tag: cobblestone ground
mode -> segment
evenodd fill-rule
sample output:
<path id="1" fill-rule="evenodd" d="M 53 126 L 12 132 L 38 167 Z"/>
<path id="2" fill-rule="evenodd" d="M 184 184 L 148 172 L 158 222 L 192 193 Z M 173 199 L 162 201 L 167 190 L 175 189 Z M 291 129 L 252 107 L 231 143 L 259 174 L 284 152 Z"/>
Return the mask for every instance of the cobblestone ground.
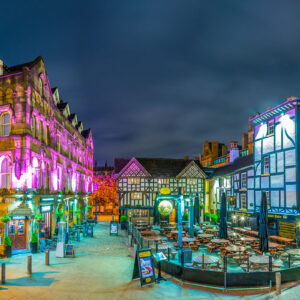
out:
<path id="1" fill-rule="evenodd" d="M 56 258 L 54 250 L 50 255 L 50 266 L 44 265 L 44 254 L 33 254 L 33 273 L 31 277 L 26 274 L 26 265 L 27 255 L 18 255 L 8 259 L 0 260 L 0 262 L 6 262 L 6 285 L 0 285 L 0 300 L 17 299 L 32 299 L 36 300 L 51 299 L 58 299 L 62 300 L 71 299 L 138 299 L 240 299 L 243 294 L 250 291 L 231 291 L 226 295 L 222 290 L 206 289 L 184 285 L 179 281 L 165 276 L 170 280 L 162 283 L 141 288 L 138 280 L 132 281 L 133 258 L 129 256 L 130 251 L 127 247 L 124 233 L 119 236 L 108 236 L 109 227 L 107 223 L 102 223 L 96 226 L 94 233 L 94 238 L 86 238 L 79 243 L 75 243 L 75 258 Z M 245 296 L 244 299 L 268 299 L 269 295 L 257 295 L 251 296 Z M 291 289 L 283 292 L 290 295 L 285 299 L 299 299 L 300 294 L 295 298 L 291 297 L 298 294 Z"/>

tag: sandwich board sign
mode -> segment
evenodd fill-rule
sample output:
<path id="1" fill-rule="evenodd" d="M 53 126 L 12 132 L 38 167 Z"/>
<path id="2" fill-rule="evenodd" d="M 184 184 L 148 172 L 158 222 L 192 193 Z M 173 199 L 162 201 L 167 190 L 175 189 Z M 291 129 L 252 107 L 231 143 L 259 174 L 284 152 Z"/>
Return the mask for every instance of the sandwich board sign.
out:
<path id="1" fill-rule="evenodd" d="M 118 235 L 118 222 L 116 221 L 111 221 L 110 224 L 110 235 Z"/>
<path id="2" fill-rule="evenodd" d="M 141 286 L 155 283 L 156 282 L 155 277 L 155 270 L 153 261 L 152 256 L 152 250 L 150 249 L 142 249 L 136 251 L 135 260 L 135 262 L 132 279 L 135 279 L 140 278 Z"/>
<path id="3" fill-rule="evenodd" d="M 74 244 L 66 244 L 65 247 L 65 257 L 74 257 Z"/>

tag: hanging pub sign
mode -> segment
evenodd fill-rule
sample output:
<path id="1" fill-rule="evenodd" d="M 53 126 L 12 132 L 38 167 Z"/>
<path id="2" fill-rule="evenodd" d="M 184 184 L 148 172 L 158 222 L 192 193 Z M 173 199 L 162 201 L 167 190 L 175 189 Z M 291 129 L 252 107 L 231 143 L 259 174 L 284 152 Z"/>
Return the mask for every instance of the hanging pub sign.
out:
<path id="1" fill-rule="evenodd" d="M 168 200 L 163 200 L 159 203 L 158 207 L 158 211 L 162 216 L 166 216 L 170 215 L 173 211 L 173 207 L 172 203 Z"/>
<path id="2" fill-rule="evenodd" d="M 118 222 L 116 221 L 111 221 L 110 224 L 110 235 L 118 235 Z"/>
<path id="3" fill-rule="evenodd" d="M 154 265 L 152 257 L 152 250 L 150 249 L 144 249 L 136 251 L 135 260 L 135 262 L 132 279 L 135 279 L 140 278 L 141 286 L 155 283 L 155 272 Z"/>

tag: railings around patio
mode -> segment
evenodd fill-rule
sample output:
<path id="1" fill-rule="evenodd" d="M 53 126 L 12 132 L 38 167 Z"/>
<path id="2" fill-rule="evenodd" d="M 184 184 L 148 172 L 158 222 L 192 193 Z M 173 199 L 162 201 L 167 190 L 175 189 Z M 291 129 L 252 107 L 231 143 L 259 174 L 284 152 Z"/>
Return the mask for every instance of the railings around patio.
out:
<path id="1" fill-rule="evenodd" d="M 210 252 L 209 245 L 211 242 L 222 243 L 221 239 L 212 238 L 209 244 L 202 243 L 198 248 L 184 248 L 181 252 L 175 247 L 176 243 L 172 243 L 164 236 L 156 233 L 162 230 L 146 228 L 141 231 L 132 223 L 129 223 L 128 230 L 129 239 L 131 246 L 136 245 L 138 249 L 147 248 L 151 248 L 153 252 L 162 252 L 166 255 L 167 260 L 161 263 L 162 270 L 181 279 L 195 282 L 225 286 L 265 286 L 271 283 L 275 284 L 275 273 L 280 271 L 282 282 L 296 281 L 300 279 L 300 249 L 291 249 L 277 256 L 272 254 L 264 255 L 257 253 L 244 252 L 243 246 L 232 244 L 225 245 L 226 252 L 215 249 Z M 187 242 L 193 242 L 195 239 L 188 237 L 183 239 Z"/>

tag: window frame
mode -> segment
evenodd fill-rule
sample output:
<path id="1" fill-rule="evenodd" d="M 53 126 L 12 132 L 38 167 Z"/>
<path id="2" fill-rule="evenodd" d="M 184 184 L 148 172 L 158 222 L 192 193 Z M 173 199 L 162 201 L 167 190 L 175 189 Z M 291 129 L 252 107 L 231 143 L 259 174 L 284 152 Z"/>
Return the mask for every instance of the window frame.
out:
<path id="1" fill-rule="evenodd" d="M 1 137 L 5 137 L 10 136 L 11 130 L 11 114 L 7 111 L 5 111 L 1 113 L 0 118 L 0 127 L 1 125 L 0 135 Z M 4 123 L 5 117 L 7 114 L 9 117 L 9 121 L 8 123 Z M 9 130 L 8 134 L 5 134 L 5 129 L 8 125 Z"/>
<path id="2" fill-rule="evenodd" d="M 241 173 L 241 188 L 243 189 L 247 189 L 247 173 L 245 172 L 243 173 Z"/>
<path id="3" fill-rule="evenodd" d="M 263 157 L 263 174 L 270 174 L 270 157 L 271 156 L 267 155 Z M 267 160 L 267 164 L 266 163 Z M 265 166 L 267 165 L 267 167 Z M 267 169 L 267 173 L 266 171 Z"/>
<path id="4" fill-rule="evenodd" d="M 240 193 L 240 208 L 243 209 L 247 209 L 247 194 L 245 193 Z M 246 205 L 243 205 L 244 204 Z"/>

